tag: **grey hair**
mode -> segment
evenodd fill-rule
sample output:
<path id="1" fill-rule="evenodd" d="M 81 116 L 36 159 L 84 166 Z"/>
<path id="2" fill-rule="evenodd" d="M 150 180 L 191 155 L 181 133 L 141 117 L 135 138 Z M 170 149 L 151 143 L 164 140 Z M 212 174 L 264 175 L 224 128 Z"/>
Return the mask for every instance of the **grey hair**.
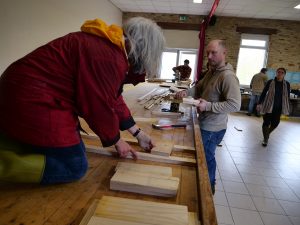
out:
<path id="1" fill-rule="evenodd" d="M 162 32 L 161 28 L 154 22 L 152 20 L 141 17 L 133 17 L 128 20 L 123 24 L 123 28 L 125 37 L 129 42 L 129 47 L 128 58 L 130 63 L 133 64 L 134 72 L 142 74 L 146 72 L 147 76 L 152 77 L 157 74 L 160 67 L 162 54 L 165 44 L 165 39 Z"/>

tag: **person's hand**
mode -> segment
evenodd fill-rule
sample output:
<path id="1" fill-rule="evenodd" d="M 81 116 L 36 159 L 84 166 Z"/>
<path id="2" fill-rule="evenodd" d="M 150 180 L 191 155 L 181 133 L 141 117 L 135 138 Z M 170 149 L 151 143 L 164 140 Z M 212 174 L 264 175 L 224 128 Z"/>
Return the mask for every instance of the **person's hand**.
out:
<path id="1" fill-rule="evenodd" d="M 256 107 L 257 112 L 260 112 L 261 110 L 261 106 L 262 108 L 261 104 L 258 104 Z"/>
<path id="2" fill-rule="evenodd" d="M 181 99 L 188 96 L 188 94 L 186 90 L 181 90 L 183 91 L 180 91 L 175 94 L 175 98 L 177 99 Z"/>
<path id="3" fill-rule="evenodd" d="M 137 159 L 137 155 L 136 151 L 132 149 L 130 145 L 128 143 L 121 139 L 119 139 L 119 140 L 115 145 L 116 150 L 121 158 L 126 158 L 129 152 L 130 153 L 131 153 L 133 158 L 136 159 Z"/>
<path id="4" fill-rule="evenodd" d="M 146 151 L 148 152 L 155 146 L 152 141 L 149 135 L 145 133 L 141 130 L 137 136 L 136 137 L 140 146 Z"/>
<path id="5" fill-rule="evenodd" d="M 201 112 L 206 111 L 206 107 L 208 102 L 206 100 L 202 99 L 197 99 L 199 100 L 199 104 L 197 105 L 197 109 Z"/>

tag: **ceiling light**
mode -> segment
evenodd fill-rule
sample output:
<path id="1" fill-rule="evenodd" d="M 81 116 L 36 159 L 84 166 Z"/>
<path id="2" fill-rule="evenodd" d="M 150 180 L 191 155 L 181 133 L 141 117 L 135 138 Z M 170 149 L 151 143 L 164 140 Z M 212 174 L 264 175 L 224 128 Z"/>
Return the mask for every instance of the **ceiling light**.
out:
<path id="1" fill-rule="evenodd" d="M 193 0 L 193 3 L 202 3 L 202 0 Z"/>
<path id="2" fill-rule="evenodd" d="M 293 8 L 300 9 L 300 4 L 296 6 Z"/>

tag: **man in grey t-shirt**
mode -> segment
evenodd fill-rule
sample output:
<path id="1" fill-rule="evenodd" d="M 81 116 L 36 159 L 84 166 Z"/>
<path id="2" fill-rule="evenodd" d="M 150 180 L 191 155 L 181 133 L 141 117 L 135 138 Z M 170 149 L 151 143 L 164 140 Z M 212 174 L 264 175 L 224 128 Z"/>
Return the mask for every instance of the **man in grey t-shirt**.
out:
<path id="1" fill-rule="evenodd" d="M 248 107 L 248 111 L 247 115 L 250 116 L 253 112 L 253 110 L 255 106 L 258 102 L 261 94 L 268 79 L 268 77 L 266 74 L 267 70 L 266 68 L 262 68 L 260 72 L 260 73 L 254 75 L 252 79 L 250 84 L 251 92 L 250 101 Z M 256 116 L 260 116 L 258 112 L 256 112 Z"/>

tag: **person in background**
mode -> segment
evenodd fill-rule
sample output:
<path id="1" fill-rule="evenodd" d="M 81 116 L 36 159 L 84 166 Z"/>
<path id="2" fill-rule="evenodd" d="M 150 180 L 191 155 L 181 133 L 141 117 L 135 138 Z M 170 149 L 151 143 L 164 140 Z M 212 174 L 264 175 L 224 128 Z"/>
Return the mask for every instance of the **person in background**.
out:
<path id="1" fill-rule="evenodd" d="M 197 107 L 199 112 L 199 118 L 202 140 L 205 153 L 208 170 L 212 191 L 213 195 L 215 191 L 215 182 L 216 164 L 215 153 L 217 145 L 221 142 L 225 134 L 227 127 L 228 113 L 239 111 L 241 104 L 241 97 L 239 84 L 239 80 L 235 74 L 232 66 L 228 63 L 225 62 L 227 51 L 224 40 L 212 40 L 206 48 L 206 52 L 209 65 L 209 70 L 206 74 L 203 79 L 198 82 L 195 86 L 187 91 L 182 91 L 177 93 L 175 97 L 180 98 L 185 97 L 189 94 L 200 101 Z"/>
<path id="2" fill-rule="evenodd" d="M 87 159 L 85 153 L 85 147 L 81 139 L 78 116 L 84 118 L 92 130 L 99 136 L 104 147 L 114 146 L 120 157 L 125 157 L 130 154 L 137 159 L 137 155 L 130 145 L 120 138 L 120 130 L 127 130 L 138 139 L 139 144 L 145 151 L 150 151 L 154 144 L 149 136 L 138 128 L 121 94 L 123 85 L 127 83 L 136 84 L 145 80 L 145 76 L 153 76 L 157 74 L 165 41 L 162 31 L 152 20 L 140 17 L 130 19 L 123 24 L 123 28 L 115 25 L 108 26 L 105 22 L 99 19 L 86 21 L 81 28 L 81 32 L 75 32 L 54 40 L 39 48 L 13 63 L 6 69 L 0 78 L 0 181 L 40 183 L 45 184 L 73 182 L 83 177 L 87 170 Z"/>
<path id="3" fill-rule="evenodd" d="M 262 68 L 260 72 L 260 73 L 254 75 L 251 80 L 250 85 L 251 93 L 250 100 L 248 108 L 248 112 L 247 115 L 250 116 L 251 116 L 259 100 L 261 94 L 268 79 L 268 77 L 266 74 L 267 70 L 266 68 Z M 256 116 L 260 116 L 258 112 L 256 110 Z"/>
<path id="4" fill-rule="evenodd" d="M 279 125 L 280 121 L 281 114 L 288 115 L 289 113 L 290 84 L 289 82 L 284 79 L 286 72 L 286 68 L 278 68 L 276 71 L 276 75 L 274 79 L 268 81 L 261 95 L 257 106 L 257 110 L 263 115 L 263 122 L 262 126 L 263 140 L 262 145 L 267 147 L 270 134 L 275 128 Z"/>
<path id="5" fill-rule="evenodd" d="M 189 66 L 189 60 L 185 59 L 187 60 L 184 60 L 184 65 L 180 65 L 176 67 L 173 67 L 172 69 L 175 73 L 176 75 L 179 74 L 180 79 L 178 80 L 183 81 L 184 81 L 188 80 L 191 74 L 192 69 Z"/>

